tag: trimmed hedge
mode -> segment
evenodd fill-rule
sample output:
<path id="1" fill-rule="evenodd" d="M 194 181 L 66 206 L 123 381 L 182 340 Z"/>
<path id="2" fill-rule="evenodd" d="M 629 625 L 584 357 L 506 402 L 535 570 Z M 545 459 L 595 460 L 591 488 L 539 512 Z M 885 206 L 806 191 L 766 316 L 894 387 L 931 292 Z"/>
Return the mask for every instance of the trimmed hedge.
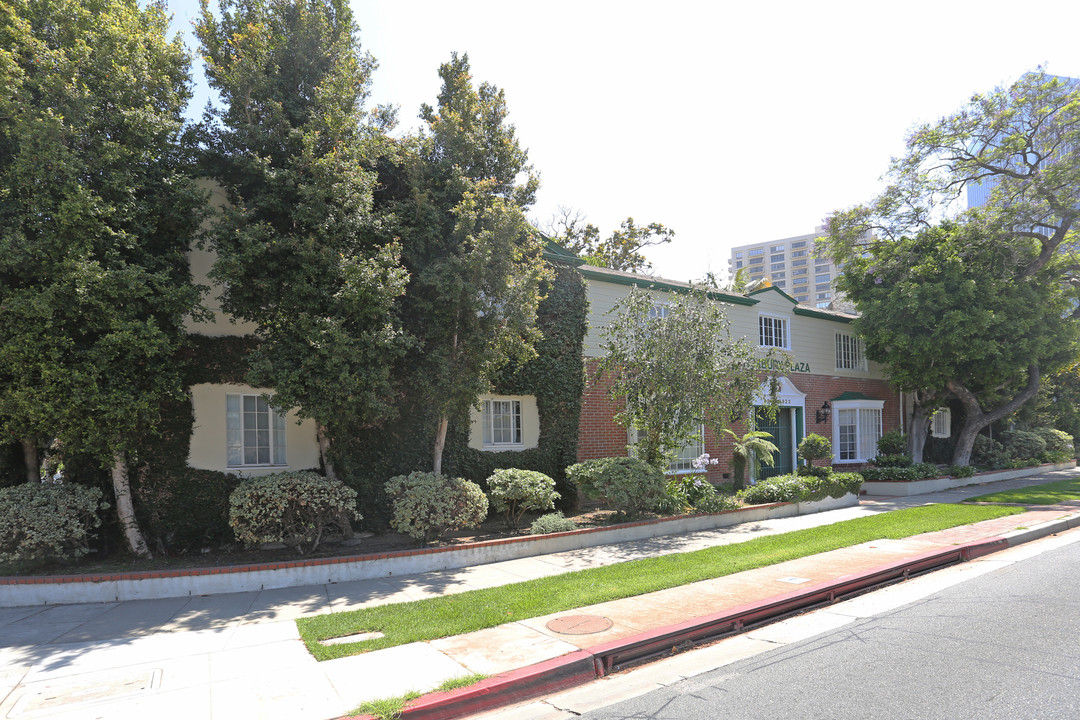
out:
<path id="1" fill-rule="evenodd" d="M 849 493 L 857 494 L 864 480 L 861 473 L 834 473 L 826 477 L 789 475 L 777 476 L 760 481 L 740 493 L 740 498 L 747 504 L 762 504 L 782 502 L 808 502 L 821 500 L 827 497 L 840 498 Z"/>
<path id="2" fill-rule="evenodd" d="M 489 499 L 492 509 L 503 514 L 508 528 L 516 530 L 521 517 L 528 511 L 540 511 L 554 509 L 554 501 L 561 497 L 555 490 L 555 481 L 541 472 L 511 468 L 497 470 L 487 480 L 489 491 Z"/>
<path id="3" fill-rule="evenodd" d="M 875 467 L 862 470 L 861 474 L 866 481 L 882 481 L 886 482 L 913 481 L 917 480 L 921 478 L 920 472 L 915 467 Z"/>
<path id="4" fill-rule="evenodd" d="M 589 460 L 566 468 L 566 476 L 588 497 L 599 500 L 621 513 L 634 516 L 656 509 L 665 497 L 666 487 L 665 476 L 660 470 L 637 458 L 621 457 L 613 457 Z"/>
<path id="5" fill-rule="evenodd" d="M 477 526 L 487 517 L 488 501 L 481 488 L 476 484 L 466 480 L 428 472 L 414 472 L 406 476 L 397 476 L 386 482 L 385 489 L 392 506 L 391 528 L 425 543 L 434 541 L 450 530 Z"/>
<path id="6" fill-rule="evenodd" d="M 87 553 L 90 533 L 102 524 L 98 512 L 110 506 L 102 501 L 103 493 L 98 489 L 70 483 L 34 483 L 22 484 L 0 489 L 0 562 L 34 563 L 47 560 L 77 558 Z"/>
<path id="7" fill-rule="evenodd" d="M 230 524 L 239 540 L 250 546 L 266 543 L 280 542 L 301 552 L 315 550 L 326 534 L 336 531 L 351 536 L 351 520 L 359 518 L 356 512 L 356 492 L 346 486 L 340 481 L 331 480 L 311 471 L 297 471 L 271 474 L 243 481 L 230 496 Z"/>

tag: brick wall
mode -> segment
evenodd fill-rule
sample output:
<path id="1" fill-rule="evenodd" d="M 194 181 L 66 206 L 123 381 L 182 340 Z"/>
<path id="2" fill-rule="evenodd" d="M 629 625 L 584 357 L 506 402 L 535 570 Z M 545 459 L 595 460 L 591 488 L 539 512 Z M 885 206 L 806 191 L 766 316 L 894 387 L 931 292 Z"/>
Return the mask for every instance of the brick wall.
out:
<path id="1" fill-rule="evenodd" d="M 617 402 L 610 399 L 611 377 L 597 375 L 598 359 L 586 359 L 587 382 L 583 397 L 578 448 L 578 460 L 626 455 L 627 431 L 612 420 L 620 408 Z M 804 422 L 806 434 L 816 433 L 832 440 L 832 415 L 826 422 L 816 423 L 815 414 L 826 400 L 831 400 L 845 392 L 858 392 L 868 397 L 885 401 L 883 409 L 883 431 L 887 432 L 900 427 L 900 409 L 898 396 L 885 380 L 792 373 L 787 377 L 799 391 L 806 394 Z M 706 427 L 705 451 L 720 462 L 709 471 L 709 479 L 719 483 L 728 472 L 732 458 L 729 436 L 723 433 L 719 438 L 712 428 Z M 835 466 L 839 470 L 856 470 L 860 465 L 843 464 Z M 740 435 L 747 431 L 745 427 L 734 425 L 730 428 Z"/>

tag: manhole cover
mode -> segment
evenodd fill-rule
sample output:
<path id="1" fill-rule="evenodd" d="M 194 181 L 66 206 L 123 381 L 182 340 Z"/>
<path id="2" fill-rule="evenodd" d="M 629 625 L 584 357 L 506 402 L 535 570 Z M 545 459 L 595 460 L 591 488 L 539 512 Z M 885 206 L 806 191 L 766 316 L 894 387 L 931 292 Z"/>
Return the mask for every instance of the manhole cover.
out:
<path id="1" fill-rule="evenodd" d="M 577 635 L 591 634 L 602 632 L 612 627 L 613 621 L 605 617 L 590 615 L 574 615 L 561 617 L 550 621 L 545 625 L 549 629 L 560 634 Z"/>

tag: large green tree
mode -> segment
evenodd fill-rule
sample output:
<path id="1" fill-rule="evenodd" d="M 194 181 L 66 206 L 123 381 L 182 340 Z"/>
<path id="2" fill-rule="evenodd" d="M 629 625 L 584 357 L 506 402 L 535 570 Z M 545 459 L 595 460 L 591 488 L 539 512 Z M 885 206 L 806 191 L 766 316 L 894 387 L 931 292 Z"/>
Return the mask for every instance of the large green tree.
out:
<path id="1" fill-rule="evenodd" d="M 348 0 L 222 0 L 218 17 L 204 0 L 196 31 L 202 45 L 209 84 L 221 94 L 221 105 L 211 113 L 208 155 L 214 178 L 225 188 L 229 203 L 216 218 L 207 238 L 218 257 L 211 276 L 223 285 L 222 308 L 235 317 L 255 323 L 260 344 L 251 361 L 250 382 L 274 389 L 272 404 L 280 410 L 297 408 L 300 416 L 314 418 L 326 473 L 335 476 L 328 452 L 333 434 L 381 422 L 395 413 L 396 389 L 389 370 L 408 344 L 395 315 L 395 303 L 405 290 L 406 274 L 399 260 L 400 248 L 372 208 L 373 171 L 368 169 L 380 140 L 379 132 L 367 124 L 364 106 L 375 61 L 361 49 Z"/>
<path id="2" fill-rule="evenodd" d="M 641 459 L 661 469 L 668 467 L 671 457 L 698 433 L 702 423 L 718 426 L 746 420 L 762 383 L 756 351 L 745 338 L 733 338 L 722 305 L 700 289 L 662 299 L 636 286 L 616 306 L 602 346 L 606 353 L 597 371 L 612 376 L 611 395 L 627 408 L 615 416 L 616 422 L 639 433 L 636 452 Z"/>
<path id="3" fill-rule="evenodd" d="M 198 307 L 198 291 L 190 282 L 185 254 L 206 200 L 194 186 L 181 140 L 182 113 L 189 97 L 188 56 L 179 39 L 167 39 L 168 19 L 161 3 L 140 7 L 137 0 L 12 0 L 0 4 L 0 351 L 0 431 L 24 443 L 28 480 L 38 478 L 37 445 L 56 440 L 65 453 L 87 454 L 111 469 L 116 505 L 129 548 L 136 554 L 149 554 L 134 515 L 127 473 L 128 454 L 138 436 L 155 428 L 161 405 L 183 393 L 173 356 L 183 339 L 183 318 Z"/>
<path id="4" fill-rule="evenodd" d="M 1040 375 L 1054 371 L 1075 356 L 1076 323 L 1068 317 L 1071 308 L 1061 283 L 1056 281 L 1054 263 L 1034 275 L 1018 275 L 1012 246 L 985 242 L 975 226 L 948 224 L 903 238 L 875 243 L 848 260 L 837 286 L 854 302 L 861 315 L 853 322 L 869 358 L 887 365 L 891 380 L 900 390 L 912 392 L 915 403 L 909 436 L 914 459 L 920 462 L 930 416 L 949 398 L 956 397 L 965 409 L 965 421 L 957 439 L 953 463 L 968 464 L 975 435 L 984 427 L 1013 413 L 1037 393 Z"/>
<path id="5" fill-rule="evenodd" d="M 383 158 L 385 197 L 381 205 L 394 214 L 402 245 L 402 259 L 410 274 L 401 316 L 417 348 L 403 362 L 400 370 L 415 410 L 433 416 L 432 468 L 440 473 L 450 418 L 463 418 L 507 362 L 523 362 L 535 355 L 536 318 L 541 282 L 549 275 L 542 259 L 542 238 L 526 221 L 525 212 L 534 200 L 538 181 L 507 117 L 504 91 L 484 82 L 474 87 L 467 55 L 455 55 L 438 70 L 443 83 L 435 106 L 424 105 L 421 115 L 427 127 L 420 135 L 403 140 L 396 155 Z"/>

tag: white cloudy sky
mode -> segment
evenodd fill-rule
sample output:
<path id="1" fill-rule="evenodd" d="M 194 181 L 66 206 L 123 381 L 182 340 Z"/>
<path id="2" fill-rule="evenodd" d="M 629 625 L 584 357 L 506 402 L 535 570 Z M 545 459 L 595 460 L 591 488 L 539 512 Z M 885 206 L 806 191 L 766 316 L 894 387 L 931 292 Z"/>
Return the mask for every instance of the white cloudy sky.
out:
<path id="1" fill-rule="evenodd" d="M 973 92 L 988 90 L 1044 63 L 1053 74 L 1080 76 L 1080 58 L 1074 30 L 1080 25 L 1080 3 L 1042 0 L 844 2 L 831 0 L 760 2 L 543 0 L 397 0 L 382 2 L 352 1 L 363 46 L 378 59 L 372 101 L 399 105 L 403 126 L 415 126 L 420 103 L 433 102 L 440 85 L 436 69 L 455 51 L 469 53 L 475 78 L 504 88 L 512 121 L 543 181 L 533 217 L 542 226 L 561 205 L 578 209 L 606 233 L 629 215 L 640 223 L 659 221 L 677 231 L 673 245 L 647 251 L 658 275 L 677 280 L 699 279 L 709 269 L 724 277 L 731 246 L 811 232 L 831 210 L 871 198 L 891 156 L 901 153 L 906 131 L 960 107 Z M 170 0 L 176 28 L 186 31 L 197 10 L 197 0 Z"/>

